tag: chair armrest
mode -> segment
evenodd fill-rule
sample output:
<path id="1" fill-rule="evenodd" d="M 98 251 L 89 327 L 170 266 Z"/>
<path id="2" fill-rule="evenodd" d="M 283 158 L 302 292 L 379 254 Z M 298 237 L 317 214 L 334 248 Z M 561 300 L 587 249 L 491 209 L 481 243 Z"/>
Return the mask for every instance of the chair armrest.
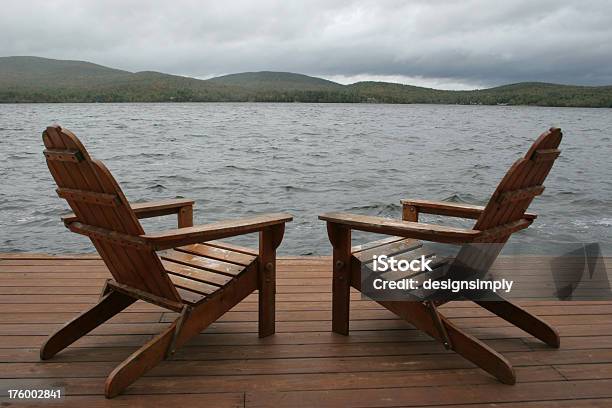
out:
<path id="1" fill-rule="evenodd" d="M 187 199 L 166 199 L 157 201 L 140 203 L 130 203 L 131 207 L 138 219 L 149 218 L 173 214 L 178 214 L 178 228 L 193 226 L 193 209 L 194 201 Z M 62 217 L 62 221 L 67 224 L 77 221 L 77 217 L 71 213 Z"/>
<path id="2" fill-rule="evenodd" d="M 193 209 L 194 201 L 187 199 L 167 199 L 152 202 L 136 203 L 129 204 L 139 219 L 157 217 L 172 214 L 178 214 L 178 227 L 180 228 L 193 226 Z"/>
<path id="3" fill-rule="evenodd" d="M 418 221 L 418 213 L 424 213 L 441 215 L 472 219 L 477 219 L 484 210 L 484 206 L 460 203 L 422 200 L 401 200 L 403 211 L 403 219 L 409 221 Z M 538 216 L 532 213 L 525 213 L 523 218 L 533 220 Z"/>
<path id="4" fill-rule="evenodd" d="M 327 213 L 319 216 L 319 219 L 332 223 L 344 225 L 352 229 L 365 231 L 408 238 L 420 239 L 434 242 L 449 243 L 466 243 L 471 242 L 481 235 L 481 231 L 470 229 L 459 228 L 416 222 L 395 220 L 381 217 L 370 216 L 341 213 Z"/>
<path id="5" fill-rule="evenodd" d="M 277 213 L 273 214 L 268 214 L 242 219 L 221 221 L 208 224 L 170 230 L 162 232 L 147 234 L 140 236 L 156 250 L 170 249 L 174 247 L 204 242 L 212 240 L 247 234 L 261 231 L 269 227 L 292 221 L 292 216 L 284 213 Z"/>

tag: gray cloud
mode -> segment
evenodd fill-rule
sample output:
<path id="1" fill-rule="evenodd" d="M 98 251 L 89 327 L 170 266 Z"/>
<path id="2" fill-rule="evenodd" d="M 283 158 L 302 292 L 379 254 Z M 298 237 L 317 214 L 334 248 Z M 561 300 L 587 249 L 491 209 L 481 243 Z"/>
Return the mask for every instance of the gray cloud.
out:
<path id="1" fill-rule="evenodd" d="M 299 72 L 349 82 L 358 79 L 386 79 L 442 88 L 465 88 L 523 81 L 540 81 L 594 85 L 612 84 L 612 3 L 608 1 L 493 1 L 489 0 L 453 1 L 420 1 L 370 0 L 354 1 L 314 0 L 301 2 L 260 0 L 212 2 L 183 0 L 163 1 L 68 1 L 64 0 L 32 1 L 3 1 L 3 12 L 0 16 L 0 55 L 34 55 L 54 58 L 86 60 L 131 71 L 150 70 L 200 77 L 243 71 L 270 70 Z"/>

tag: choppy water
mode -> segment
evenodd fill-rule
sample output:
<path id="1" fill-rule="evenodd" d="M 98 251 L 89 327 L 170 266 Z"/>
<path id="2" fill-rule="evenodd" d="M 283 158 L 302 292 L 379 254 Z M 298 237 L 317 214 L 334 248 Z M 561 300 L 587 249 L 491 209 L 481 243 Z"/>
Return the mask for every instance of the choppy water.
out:
<path id="1" fill-rule="evenodd" d="M 41 131 L 49 124 L 58 123 L 72 130 L 82 139 L 92 155 L 104 161 L 121 184 L 128 198 L 134 201 L 179 197 L 196 199 L 195 221 L 201 223 L 271 211 L 288 211 L 296 218 L 288 226 L 280 254 L 328 254 L 330 250 L 324 224 L 316 219 L 324 211 L 339 210 L 400 218 L 400 198 L 446 199 L 484 204 L 511 163 L 524 153 L 536 136 L 552 125 L 564 129 L 563 152 L 547 181 L 547 191 L 529 208 L 540 215 L 532 227 L 516 235 L 512 240 L 527 243 L 566 241 L 611 243 L 612 217 L 612 109 L 416 105 L 320 104 L 66 104 L 0 105 L 0 252 L 29 251 L 57 253 L 92 251 L 88 240 L 65 230 L 58 217 L 66 211 L 66 204 L 54 194 L 54 185 L 42 155 Z M 172 226 L 173 219 L 158 221 L 144 220 L 146 230 Z M 438 222 L 442 217 L 427 217 Z"/>

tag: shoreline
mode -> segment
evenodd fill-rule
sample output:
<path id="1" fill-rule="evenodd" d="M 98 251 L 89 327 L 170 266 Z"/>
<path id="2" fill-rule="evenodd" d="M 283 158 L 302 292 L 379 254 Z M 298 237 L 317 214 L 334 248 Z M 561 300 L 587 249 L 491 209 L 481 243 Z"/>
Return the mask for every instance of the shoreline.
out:
<path id="1" fill-rule="evenodd" d="M 0 101 L 0 106 L 5 105 L 136 105 L 140 104 L 147 105 L 176 104 L 174 105 L 187 104 L 218 104 L 237 105 L 241 104 L 282 105 L 292 105 L 296 104 L 305 105 L 366 105 L 389 106 L 429 106 L 484 107 L 515 108 L 513 107 L 532 108 L 558 108 L 581 109 L 612 109 L 612 106 L 571 106 L 549 105 L 508 104 L 463 104 L 441 103 L 423 103 L 419 102 L 415 103 L 359 102 L 304 102 L 296 101 L 292 102 L 280 101 L 173 101 L 169 100 L 167 101 L 121 101 L 99 102 L 8 102 Z"/>

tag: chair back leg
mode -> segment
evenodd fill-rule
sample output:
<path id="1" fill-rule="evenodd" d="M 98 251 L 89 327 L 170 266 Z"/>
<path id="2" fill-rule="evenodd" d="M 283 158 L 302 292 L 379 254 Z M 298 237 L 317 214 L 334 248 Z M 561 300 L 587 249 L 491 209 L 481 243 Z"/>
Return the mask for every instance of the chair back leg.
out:
<path id="1" fill-rule="evenodd" d="M 40 353 L 40 359 L 45 360 L 50 359 L 56 354 L 120 312 L 136 301 L 136 299 L 118 292 L 110 291 L 103 295 L 98 303 L 69 322 L 49 337 L 45 343 L 41 346 Z"/>
<path id="2" fill-rule="evenodd" d="M 556 348 L 560 348 L 560 337 L 557 331 L 546 322 L 517 305 L 514 304 L 498 295 L 494 295 L 499 298 L 499 301 L 484 301 L 476 302 L 477 304 L 530 334 L 552 347 Z"/>

